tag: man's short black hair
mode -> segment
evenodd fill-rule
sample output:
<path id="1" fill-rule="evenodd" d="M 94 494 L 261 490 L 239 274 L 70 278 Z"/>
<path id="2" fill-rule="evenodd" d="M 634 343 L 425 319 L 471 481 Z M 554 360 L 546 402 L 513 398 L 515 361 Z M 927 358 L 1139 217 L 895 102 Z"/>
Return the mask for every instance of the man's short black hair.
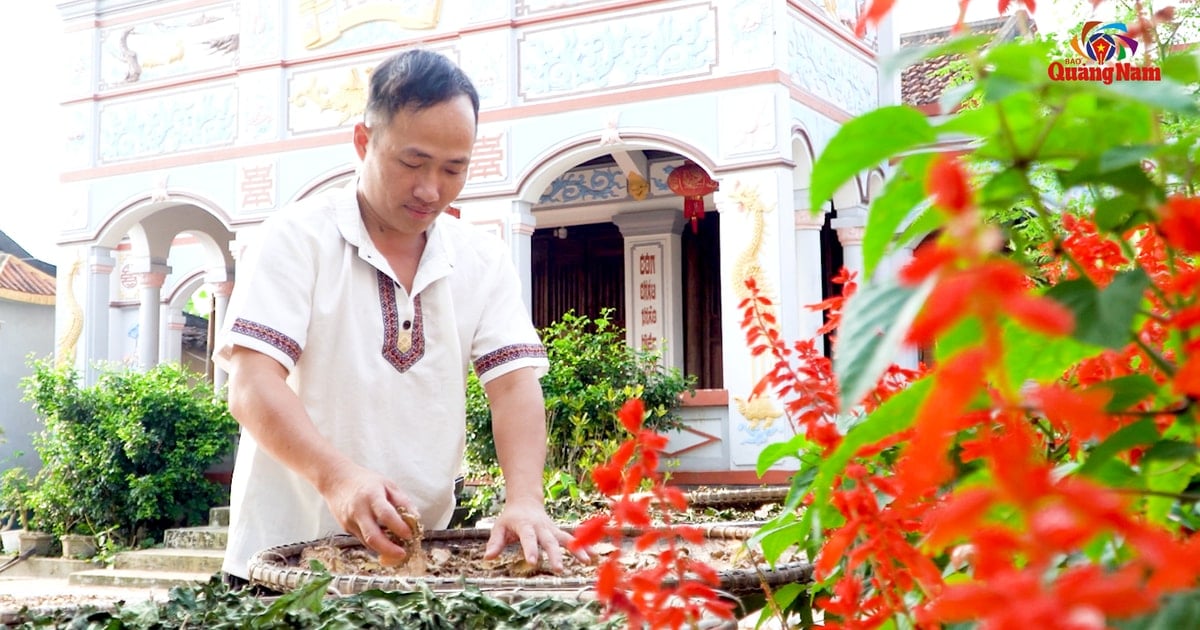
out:
<path id="1" fill-rule="evenodd" d="M 365 117 L 368 127 L 389 123 L 397 112 L 406 108 L 420 110 L 452 99 L 460 95 L 469 96 L 478 123 L 479 99 L 478 94 L 473 84 L 464 72 L 452 61 L 444 55 L 424 49 L 412 49 L 395 54 L 381 62 L 372 72 Z"/>

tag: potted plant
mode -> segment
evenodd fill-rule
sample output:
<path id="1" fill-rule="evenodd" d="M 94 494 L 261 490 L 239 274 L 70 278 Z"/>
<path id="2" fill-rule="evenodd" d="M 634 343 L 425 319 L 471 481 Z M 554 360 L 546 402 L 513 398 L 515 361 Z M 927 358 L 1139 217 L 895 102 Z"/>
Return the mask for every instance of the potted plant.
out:
<path id="1" fill-rule="evenodd" d="M 29 507 L 28 498 L 32 483 L 27 471 L 22 467 L 18 466 L 5 470 L 0 476 L 0 538 L 5 552 L 16 552 L 20 547 L 19 538 L 21 533 L 25 531 L 29 515 Z"/>
<path id="2" fill-rule="evenodd" d="M 68 533 L 61 536 L 62 557 L 68 559 L 80 559 L 84 560 L 92 558 L 96 555 L 98 550 L 97 538 L 94 534 L 74 533 Z"/>

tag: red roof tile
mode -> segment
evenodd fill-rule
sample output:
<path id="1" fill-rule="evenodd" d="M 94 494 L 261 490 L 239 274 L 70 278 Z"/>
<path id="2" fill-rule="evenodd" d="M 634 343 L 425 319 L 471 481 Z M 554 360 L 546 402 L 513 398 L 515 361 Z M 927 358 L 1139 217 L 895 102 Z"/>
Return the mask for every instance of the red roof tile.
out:
<path id="1" fill-rule="evenodd" d="M 35 268 L 31 265 L 10 254 L 0 254 L 0 298 L 45 304 L 53 304 L 56 293 L 56 283 L 55 278 Z"/>
<path id="2" fill-rule="evenodd" d="M 943 55 L 907 67 L 901 75 L 901 99 L 904 104 L 925 109 L 935 104 L 949 85 L 952 71 L 946 70 L 957 56 Z M 1014 14 L 965 24 L 966 29 L 972 33 L 991 34 L 994 40 L 1006 41 L 1020 37 L 1026 28 L 1032 33 L 1037 33 L 1036 25 L 1025 11 L 1019 11 Z M 936 46 L 951 39 L 951 26 L 901 34 L 900 48 Z"/>

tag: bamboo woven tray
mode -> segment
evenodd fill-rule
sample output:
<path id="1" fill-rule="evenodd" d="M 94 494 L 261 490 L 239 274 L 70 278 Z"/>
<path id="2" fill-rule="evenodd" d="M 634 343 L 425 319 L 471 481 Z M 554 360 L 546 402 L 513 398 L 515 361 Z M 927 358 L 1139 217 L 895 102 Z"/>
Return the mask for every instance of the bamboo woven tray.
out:
<path id="1" fill-rule="evenodd" d="M 475 577 L 463 575 L 446 576 L 428 575 L 418 577 L 378 574 L 348 574 L 331 571 L 330 589 L 343 596 L 370 590 L 412 590 L 422 585 L 436 592 L 459 591 L 469 587 L 488 592 L 503 592 L 519 596 L 549 596 L 581 600 L 593 599 L 594 575 L 537 575 L 529 577 Z M 249 561 L 250 582 L 283 592 L 290 592 L 318 575 L 300 560 L 305 550 L 317 546 L 333 546 L 344 552 L 370 553 L 355 537 L 341 535 L 323 539 L 278 546 L 261 551 Z M 718 569 L 722 590 L 735 598 L 762 591 L 764 584 L 773 587 L 788 583 L 811 581 L 812 566 L 806 562 L 790 562 L 772 567 L 745 559 L 737 568 Z M 440 546 L 456 555 L 468 546 L 483 548 L 490 534 L 490 529 L 452 529 L 426 532 L 422 545 L 428 554 Z M 756 532 L 756 528 L 719 525 L 699 526 L 706 535 L 706 542 L 699 549 L 688 545 L 694 557 L 698 557 L 709 547 L 740 547 Z M 638 531 L 627 529 L 623 547 L 630 550 Z"/>

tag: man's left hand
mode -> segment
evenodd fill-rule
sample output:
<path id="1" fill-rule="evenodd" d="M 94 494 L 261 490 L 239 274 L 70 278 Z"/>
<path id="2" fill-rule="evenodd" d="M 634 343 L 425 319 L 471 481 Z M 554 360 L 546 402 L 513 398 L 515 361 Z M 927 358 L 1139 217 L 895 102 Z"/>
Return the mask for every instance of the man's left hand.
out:
<path id="1" fill-rule="evenodd" d="M 563 559 L 562 550 L 575 539 L 550 519 L 542 505 L 530 502 L 525 504 L 507 502 L 493 525 L 491 535 L 486 546 L 484 559 L 495 559 L 507 545 L 516 542 L 520 542 L 525 560 L 533 566 L 539 566 L 541 551 L 545 550 L 550 570 L 555 573 L 561 573 L 563 569 Z M 586 563 L 591 560 L 586 552 L 580 551 L 574 555 L 582 562 Z"/>

